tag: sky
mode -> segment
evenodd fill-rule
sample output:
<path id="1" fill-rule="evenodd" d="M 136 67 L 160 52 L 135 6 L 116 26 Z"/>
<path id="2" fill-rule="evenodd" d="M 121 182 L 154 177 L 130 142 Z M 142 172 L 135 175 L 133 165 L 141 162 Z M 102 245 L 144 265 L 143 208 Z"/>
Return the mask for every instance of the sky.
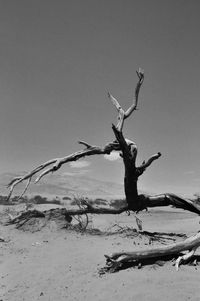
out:
<path id="1" fill-rule="evenodd" d="M 0 143 L 1 147 L 0 158 L 1 173 L 8 172 L 28 171 L 39 164 L 55 157 L 61 157 L 79 150 L 78 140 L 84 140 L 91 144 L 102 146 L 115 139 L 110 125 L 116 122 L 117 113 L 106 95 L 109 90 L 126 110 L 131 104 L 137 79 L 135 71 L 141 66 L 145 72 L 145 79 L 140 93 L 138 109 L 125 123 L 124 136 L 134 141 L 138 146 L 138 164 L 158 151 L 162 152 L 162 157 L 151 165 L 141 178 L 139 184 L 140 189 L 156 193 L 171 192 L 190 195 L 200 192 L 200 133 L 199 129 L 200 111 L 200 38 L 199 34 L 200 22 L 199 14 L 200 4 L 199 0 L 139 0 L 18 0 L 0 1 Z M 122 183 L 124 169 L 121 161 L 115 153 L 110 159 L 102 156 L 90 157 L 73 164 L 65 165 L 59 172 L 75 176 L 79 174 L 97 179 Z"/>

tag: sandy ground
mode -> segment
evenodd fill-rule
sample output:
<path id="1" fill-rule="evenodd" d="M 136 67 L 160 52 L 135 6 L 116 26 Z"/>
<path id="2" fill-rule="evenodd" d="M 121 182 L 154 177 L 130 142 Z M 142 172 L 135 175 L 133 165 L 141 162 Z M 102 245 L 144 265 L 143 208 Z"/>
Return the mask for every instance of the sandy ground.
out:
<path id="1" fill-rule="evenodd" d="M 0 300 L 9 301 L 60 300 L 116 300 L 146 300 L 150 301 L 171 300 L 181 301 L 188 300 L 200 300 L 200 266 L 183 265 L 177 273 L 171 261 L 162 266 L 156 265 L 145 266 L 140 269 L 136 268 L 130 268 L 116 273 L 99 276 L 98 270 L 105 265 L 104 254 L 109 254 L 116 251 L 129 250 L 148 247 L 148 241 L 140 237 L 133 237 L 122 234 L 103 236 L 79 233 L 67 230 L 57 230 L 52 226 L 35 233 L 25 232 L 18 230 L 13 226 L 6 226 L 0 225 L 0 236 L 4 237 L 8 242 L 0 242 Z M 176 210 L 162 211 L 157 210 L 149 213 L 143 213 L 139 215 L 143 222 L 144 230 L 153 231 L 185 233 L 189 235 L 194 234 L 200 229 L 199 219 L 196 215 Z M 110 229 L 113 225 L 117 224 L 121 227 L 136 227 L 134 216 L 123 214 L 118 216 L 97 216 L 93 218 L 92 227 L 104 230 Z"/>

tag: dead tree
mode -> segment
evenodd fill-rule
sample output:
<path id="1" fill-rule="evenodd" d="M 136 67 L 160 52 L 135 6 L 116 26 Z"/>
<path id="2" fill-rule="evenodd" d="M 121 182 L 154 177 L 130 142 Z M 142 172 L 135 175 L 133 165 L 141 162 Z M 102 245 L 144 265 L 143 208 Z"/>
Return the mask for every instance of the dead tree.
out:
<path id="1" fill-rule="evenodd" d="M 77 152 L 62 158 L 54 158 L 42 164 L 23 176 L 14 178 L 8 185 L 10 189 L 8 200 L 10 199 L 13 191 L 16 186 L 21 183 L 27 181 L 26 186 L 22 194 L 23 195 L 26 191 L 32 180 L 36 176 L 36 183 L 43 177 L 48 174 L 57 171 L 63 164 L 80 159 L 87 156 L 109 154 L 113 151 L 119 151 L 123 161 L 125 170 L 124 179 L 124 188 L 126 200 L 125 206 L 119 209 L 107 208 L 97 208 L 85 201 L 82 204 L 78 209 L 72 209 L 68 210 L 65 208 L 57 209 L 56 214 L 60 214 L 64 216 L 66 221 L 70 223 L 72 216 L 83 215 L 88 213 L 101 214 L 118 214 L 128 210 L 135 212 L 141 211 L 150 207 L 165 206 L 171 205 L 177 208 L 181 208 L 200 215 L 200 206 L 191 201 L 170 193 L 154 196 L 150 196 L 142 194 L 138 194 L 137 184 L 139 178 L 149 166 L 161 156 L 160 152 L 155 154 L 138 166 L 136 165 L 137 151 L 137 147 L 135 143 L 129 139 L 124 138 L 123 133 L 123 128 L 125 120 L 129 118 L 137 108 L 138 102 L 139 92 L 144 80 L 144 73 L 140 68 L 137 73 L 138 79 L 135 91 L 135 96 L 132 105 L 125 111 L 111 94 L 107 94 L 117 110 L 118 114 L 118 122 L 116 126 L 112 124 L 112 128 L 115 136 L 115 140 L 107 144 L 103 147 L 95 146 L 89 144 L 83 141 L 79 141 L 85 148 Z M 146 259 L 177 254 L 188 249 L 189 253 L 178 258 L 176 264 L 177 270 L 181 261 L 188 260 L 200 245 L 200 235 L 199 233 L 191 237 L 182 242 L 173 244 L 168 246 L 140 251 L 115 253 L 110 256 L 106 256 L 107 260 L 107 268 L 112 270 L 117 270 L 125 263 L 139 261 Z M 26 212 L 21 214 L 14 218 L 10 218 L 10 223 L 16 223 L 23 224 L 31 217 L 49 218 L 49 210 L 42 213 L 35 210 L 31 212 Z"/>
<path id="2" fill-rule="evenodd" d="M 183 199 L 176 195 L 170 193 L 153 196 L 149 196 L 142 194 L 138 194 L 137 184 L 139 178 L 150 165 L 161 156 L 160 152 L 151 156 L 147 161 L 143 161 L 142 165 L 136 166 L 137 150 L 137 145 L 129 139 L 124 138 L 123 133 L 123 128 L 125 120 L 129 118 L 136 110 L 138 105 L 139 92 L 144 80 L 144 73 L 140 68 L 137 72 L 138 80 L 136 87 L 132 105 L 125 111 L 114 97 L 108 92 L 108 96 L 117 110 L 118 114 L 118 122 L 116 126 L 112 124 L 112 128 L 115 136 L 115 140 L 107 144 L 104 147 L 94 146 L 82 141 L 78 143 L 86 147 L 84 149 L 64 157 L 52 159 L 42 164 L 23 176 L 14 178 L 8 185 L 10 191 L 8 197 L 9 200 L 15 187 L 22 182 L 27 181 L 25 189 L 20 197 L 25 193 L 33 178 L 36 176 L 36 183 L 43 177 L 48 174 L 56 171 L 61 168 L 62 165 L 72 161 L 75 161 L 87 156 L 109 154 L 113 151 L 119 151 L 123 161 L 125 170 L 124 181 L 124 188 L 126 200 L 126 203 L 124 207 L 119 209 L 103 208 L 96 208 L 85 202 L 86 207 L 76 210 L 70 210 L 70 215 L 79 215 L 87 213 L 108 214 L 117 214 L 128 210 L 131 211 L 138 212 L 150 207 L 165 206 L 171 205 L 177 208 L 181 208 L 195 213 L 200 215 L 200 206 L 194 204 L 191 200 Z"/>

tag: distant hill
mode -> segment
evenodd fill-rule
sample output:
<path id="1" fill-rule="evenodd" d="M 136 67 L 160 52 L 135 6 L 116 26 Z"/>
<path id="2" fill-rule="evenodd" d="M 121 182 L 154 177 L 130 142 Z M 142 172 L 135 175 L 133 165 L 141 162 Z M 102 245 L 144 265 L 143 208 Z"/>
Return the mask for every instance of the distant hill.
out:
<path id="1" fill-rule="evenodd" d="M 49 198 L 57 196 L 85 196 L 94 198 L 99 197 L 105 197 L 109 198 L 120 197 L 124 197 L 124 190 L 123 185 L 111 182 L 102 181 L 94 179 L 85 176 L 73 176 L 62 174 L 55 173 L 46 177 L 36 184 L 34 182 L 30 185 L 26 194 L 29 195 L 34 195 L 38 194 L 49 197 Z M 6 186 L 12 178 L 25 173 L 17 173 L 19 174 L 11 173 L 5 173 L 0 175 L 0 194 L 4 195 L 8 194 L 8 189 L 7 191 Z M 19 184 L 15 190 L 14 195 L 19 195 L 21 191 L 23 191 L 24 184 Z"/>

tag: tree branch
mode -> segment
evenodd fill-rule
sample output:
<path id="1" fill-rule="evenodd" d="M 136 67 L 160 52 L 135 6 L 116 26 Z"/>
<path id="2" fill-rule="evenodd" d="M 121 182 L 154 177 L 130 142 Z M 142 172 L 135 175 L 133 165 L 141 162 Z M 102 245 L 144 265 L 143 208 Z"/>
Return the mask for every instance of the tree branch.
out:
<path id="1" fill-rule="evenodd" d="M 135 143 L 129 140 L 126 141 L 121 131 L 119 131 L 117 127 L 116 128 L 114 124 L 112 124 L 112 129 L 122 152 L 123 158 L 129 157 L 130 160 L 131 156 L 129 145 L 133 144 Z"/>
<path id="2" fill-rule="evenodd" d="M 67 210 L 66 208 L 57 209 L 59 208 L 42 211 L 36 210 L 29 210 L 21 213 L 14 217 L 10 216 L 9 222 L 8 220 L 6 224 L 18 224 L 25 220 L 27 221 L 31 218 L 35 217 L 39 217 L 43 218 L 46 217 L 48 218 L 50 213 L 52 216 L 53 212 L 55 212 L 60 213 L 59 214 L 64 216 L 68 219 L 66 220 L 72 220 L 71 216 L 91 214 L 119 214 L 128 210 L 128 208 L 126 205 L 123 207 L 118 209 L 106 208 L 100 208 L 94 207 L 88 203 L 86 204 L 82 204 L 86 207 L 85 208 L 71 209 Z"/>
<path id="3" fill-rule="evenodd" d="M 143 161 L 142 165 L 137 167 L 138 176 L 140 176 L 146 169 L 148 167 L 156 160 L 161 157 L 161 153 L 159 151 L 158 153 L 151 156 L 147 161 Z"/>
<path id="4" fill-rule="evenodd" d="M 188 238 L 183 241 L 169 245 L 161 247 L 139 251 L 127 252 L 118 252 L 111 254 L 111 258 L 116 260 L 119 256 L 124 255 L 132 257 L 132 259 L 136 260 L 140 259 L 151 258 L 157 256 L 163 256 L 167 255 L 174 254 L 188 250 L 192 249 L 195 247 L 199 247 L 200 245 L 200 233 L 198 233 Z"/>
<path id="5" fill-rule="evenodd" d="M 143 261 L 147 259 L 165 257 L 163 256 L 175 255 L 187 250 L 194 250 L 182 259 L 187 259 L 191 257 L 199 246 L 200 246 L 200 233 L 197 233 L 197 234 L 188 238 L 181 242 L 176 243 L 161 247 L 149 249 L 135 251 L 129 252 L 124 252 L 126 251 L 114 253 L 109 256 L 105 255 L 107 261 L 108 269 L 109 270 L 114 271 L 118 270 L 126 263 L 138 263 Z M 176 269 L 179 264 L 181 260 L 179 259 L 176 265 Z"/>
<path id="6" fill-rule="evenodd" d="M 78 141 L 78 143 L 84 145 L 88 150 L 88 148 L 92 148 L 93 146 L 89 144 L 84 141 Z"/>
<path id="7" fill-rule="evenodd" d="M 140 68 L 139 67 L 139 71 L 136 71 L 137 75 L 139 79 L 139 80 L 136 86 L 135 92 L 135 96 L 133 100 L 133 104 L 129 107 L 125 113 L 125 119 L 129 117 L 132 113 L 134 111 L 137 109 L 138 101 L 139 92 L 142 84 L 144 80 L 144 71 Z"/>
<path id="8" fill-rule="evenodd" d="M 92 146 L 85 142 L 81 141 L 80 143 L 86 146 L 86 149 L 76 152 L 64 157 L 60 158 L 55 158 L 43 163 L 31 171 L 24 175 L 23 176 L 14 178 L 7 186 L 10 190 L 7 200 L 11 198 L 14 188 L 19 184 L 27 180 L 28 180 L 26 189 L 24 190 L 27 190 L 33 176 L 38 174 L 39 173 L 40 173 L 36 179 L 35 182 L 36 183 L 41 180 L 41 178 L 48 174 L 52 172 L 54 172 L 61 168 L 62 165 L 67 163 L 70 162 L 75 161 L 87 156 L 109 154 L 114 150 L 120 150 L 120 147 L 118 142 L 117 141 L 111 142 L 105 145 L 105 147 Z M 47 169 L 44 169 L 49 166 L 53 165 Z"/>
<path id="9" fill-rule="evenodd" d="M 137 109 L 139 93 L 141 86 L 144 80 L 144 72 L 140 67 L 138 72 L 137 70 L 136 72 L 139 79 L 139 80 L 136 86 L 135 92 L 135 96 L 133 102 L 133 104 L 128 108 L 126 112 L 123 109 L 117 100 L 111 95 L 113 94 L 108 93 L 108 96 L 111 101 L 116 108 L 118 112 L 118 122 L 116 127 L 119 132 L 122 132 L 124 121 L 127 118 Z"/>
<path id="10" fill-rule="evenodd" d="M 122 110 L 122 108 L 120 104 L 119 103 L 116 98 L 114 98 L 112 94 L 108 92 L 108 96 L 111 101 L 116 108 L 119 114 L 120 110 Z"/>
<path id="11" fill-rule="evenodd" d="M 200 246 L 196 245 L 198 246 L 193 247 L 191 251 L 190 251 L 186 254 L 182 256 L 179 256 L 177 260 L 176 259 L 176 263 L 175 265 L 177 272 L 179 268 L 179 267 L 182 262 L 187 261 L 193 257 L 196 251 L 196 249 Z"/>
<path id="12" fill-rule="evenodd" d="M 170 206 L 170 205 L 176 208 L 180 208 L 197 214 L 200 215 L 200 206 L 196 204 L 190 200 L 186 199 L 184 199 L 174 194 L 170 193 L 165 193 L 167 194 L 164 194 L 153 196 L 139 195 L 140 200 L 141 210 L 142 210 L 145 208 L 149 208 L 161 206 Z"/>

